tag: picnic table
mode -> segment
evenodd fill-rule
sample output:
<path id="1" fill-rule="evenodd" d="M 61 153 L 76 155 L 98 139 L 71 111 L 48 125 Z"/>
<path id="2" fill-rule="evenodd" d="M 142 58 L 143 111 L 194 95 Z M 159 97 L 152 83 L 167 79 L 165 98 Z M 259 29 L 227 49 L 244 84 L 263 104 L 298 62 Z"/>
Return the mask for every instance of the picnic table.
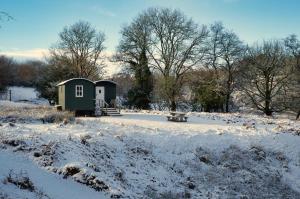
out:
<path id="1" fill-rule="evenodd" d="M 168 121 L 181 122 L 187 122 L 187 118 L 188 118 L 186 115 L 186 113 L 180 112 L 170 112 L 170 115 L 167 116 Z"/>

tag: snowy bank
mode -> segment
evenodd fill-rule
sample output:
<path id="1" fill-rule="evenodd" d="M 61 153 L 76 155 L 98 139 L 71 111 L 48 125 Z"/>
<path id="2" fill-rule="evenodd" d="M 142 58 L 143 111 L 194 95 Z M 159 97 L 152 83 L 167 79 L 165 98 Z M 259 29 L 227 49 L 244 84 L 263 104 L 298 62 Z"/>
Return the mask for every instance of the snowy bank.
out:
<path id="1" fill-rule="evenodd" d="M 300 198 L 300 137 L 298 133 L 300 129 L 300 122 L 284 119 L 275 119 L 252 115 L 228 114 L 215 114 L 189 113 L 188 123 L 178 123 L 168 122 L 163 112 L 150 113 L 144 112 L 133 113 L 123 112 L 123 117 L 78 118 L 72 123 L 65 124 L 17 123 L 13 126 L 4 122 L 0 128 L 0 150 L 7 153 L 25 157 L 36 163 L 38 169 L 46 170 L 58 176 L 85 186 L 93 193 L 97 191 L 107 197 L 116 198 Z M 50 193 L 45 186 L 40 186 L 46 193 Z"/>

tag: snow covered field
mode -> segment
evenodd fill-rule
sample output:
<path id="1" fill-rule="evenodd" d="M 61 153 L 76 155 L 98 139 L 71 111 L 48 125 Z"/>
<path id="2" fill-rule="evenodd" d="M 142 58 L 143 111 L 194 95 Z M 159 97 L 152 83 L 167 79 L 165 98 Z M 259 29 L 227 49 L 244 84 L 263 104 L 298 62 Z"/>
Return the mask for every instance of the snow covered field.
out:
<path id="1" fill-rule="evenodd" d="M 12 86 L 8 87 L 8 90 L 11 90 L 12 94 L 12 101 L 27 100 L 32 100 L 38 98 L 38 93 L 34 88 L 30 87 L 23 87 L 15 86 Z"/>
<path id="2" fill-rule="evenodd" d="M 11 91 L 11 100 L 16 102 L 21 101 L 27 101 L 31 103 L 42 105 L 49 105 L 49 101 L 43 98 L 39 98 L 39 93 L 35 88 L 31 87 L 30 87 L 11 86 L 7 89 Z"/>
<path id="3" fill-rule="evenodd" d="M 231 114 L 188 113 L 189 118 L 187 123 L 175 123 L 166 121 L 165 112 L 147 112 L 123 112 L 123 117 L 78 118 L 73 122 L 43 124 L 39 119 L 11 123 L 3 118 L 0 121 L 0 197 L 4 196 L 8 198 L 42 198 L 300 198 L 300 122 L 284 119 L 274 119 L 253 115 Z M 11 170 L 16 174 L 27 176 L 36 188 L 32 191 L 21 189 L 6 180 Z M 2 108 L 8 104 L 1 103 Z M 20 111 L 25 108 L 19 105 Z"/>

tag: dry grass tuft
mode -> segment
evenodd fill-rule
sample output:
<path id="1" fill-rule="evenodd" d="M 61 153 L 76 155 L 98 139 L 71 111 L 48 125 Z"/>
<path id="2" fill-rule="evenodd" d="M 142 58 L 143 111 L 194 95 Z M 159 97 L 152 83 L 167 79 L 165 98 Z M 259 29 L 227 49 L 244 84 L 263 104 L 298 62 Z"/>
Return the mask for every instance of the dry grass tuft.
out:
<path id="1" fill-rule="evenodd" d="M 64 124 L 75 121 L 75 116 L 73 112 L 63 111 L 57 111 L 54 107 L 42 106 L 30 106 L 26 107 L 1 107 L 0 114 L 0 121 L 3 122 L 9 122 L 14 123 L 18 122 L 23 123 L 38 121 L 42 121 L 44 123 L 59 123 L 64 122 Z"/>

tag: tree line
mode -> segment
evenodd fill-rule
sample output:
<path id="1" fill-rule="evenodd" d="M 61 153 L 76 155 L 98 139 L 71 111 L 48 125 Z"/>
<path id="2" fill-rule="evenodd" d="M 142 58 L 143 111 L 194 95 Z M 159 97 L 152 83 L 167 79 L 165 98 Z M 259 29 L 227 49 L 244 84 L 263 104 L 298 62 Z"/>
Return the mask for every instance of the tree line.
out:
<path id="1" fill-rule="evenodd" d="M 138 108 L 146 108 L 153 97 L 153 88 L 156 84 L 156 93 L 168 106 L 172 110 L 176 110 L 177 105 L 182 99 L 187 86 L 192 89 L 192 100 L 200 105 L 206 111 L 215 111 L 230 112 L 232 105 L 232 95 L 239 91 L 245 103 L 263 112 L 267 115 L 289 109 L 296 111 L 299 117 L 300 106 L 299 99 L 299 90 L 300 71 L 299 67 L 300 49 L 300 42 L 295 35 L 279 40 L 270 40 L 250 46 L 246 44 L 232 31 L 225 28 L 222 23 L 218 22 L 208 26 L 204 25 L 199 25 L 179 11 L 166 8 L 151 8 L 139 14 L 129 25 L 122 28 L 121 35 L 121 40 L 114 59 L 123 63 L 135 78 L 135 87 L 132 91 L 135 96 L 131 99 L 134 106 Z M 138 102 L 143 99 L 143 103 Z"/>
<path id="2" fill-rule="evenodd" d="M 259 43 L 250 46 L 241 40 L 236 33 L 228 29 L 220 22 L 209 25 L 200 25 L 179 10 L 166 8 L 151 8 L 142 12 L 129 23 L 121 28 L 121 37 L 115 53 L 109 61 L 119 63 L 123 70 L 123 74 L 116 74 L 113 78 L 121 82 L 127 88 L 119 91 L 127 98 L 127 105 L 137 108 L 148 109 L 159 104 L 163 104 L 171 110 L 176 110 L 182 102 L 189 102 L 196 110 L 229 112 L 235 109 L 234 98 L 239 97 L 245 105 L 261 111 L 267 115 L 286 110 L 292 110 L 300 114 L 300 42 L 295 34 L 285 38 L 274 40 L 269 40 Z M 105 75 L 104 52 L 105 35 L 102 31 L 98 31 L 87 22 L 80 21 L 70 26 L 66 26 L 59 35 L 59 41 L 49 49 L 50 55 L 39 71 L 40 77 L 35 85 L 41 93 L 42 97 L 53 99 L 57 98 L 56 83 L 69 78 L 78 77 L 88 78 L 93 80 L 100 79 Z"/>
<path id="3" fill-rule="evenodd" d="M 33 61 L 35 60 L 30 61 L 18 62 L 11 58 L 4 56 L 0 56 L 0 91 L 4 91 L 7 86 L 19 86 L 32 87 L 36 87 L 41 80 L 40 74 L 45 66 L 45 63 L 41 61 Z"/>

